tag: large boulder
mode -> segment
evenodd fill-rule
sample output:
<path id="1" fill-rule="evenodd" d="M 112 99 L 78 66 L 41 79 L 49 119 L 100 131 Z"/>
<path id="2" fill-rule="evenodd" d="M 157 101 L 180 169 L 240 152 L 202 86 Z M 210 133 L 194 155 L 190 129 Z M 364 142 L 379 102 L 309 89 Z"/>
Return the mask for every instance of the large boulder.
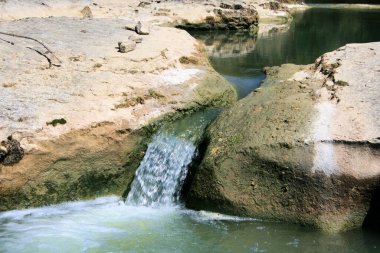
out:
<path id="1" fill-rule="evenodd" d="M 233 214 L 300 223 L 309 225 L 330 231 L 341 231 L 361 226 L 371 205 L 373 214 L 375 194 L 380 181 L 380 86 L 380 42 L 367 44 L 351 44 L 320 57 L 315 64 L 306 66 L 286 65 L 267 69 L 267 77 L 262 87 L 221 114 L 208 130 L 206 138 L 209 144 L 204 158 L 199 168 L 192 172 L 193 181 L 187 196 L 187 206 L 198 209 L 205 209 Z M 372 215 L 371 219 L 376 219 L 376 215 Z"/>
<path id="2" fill-rule="evenodd" d="M 151 21 L 152 23 L 174 26 L 178 25 L 185 28 L 207 29 L 206 30 L 214 29 L 231 30 L 251 29 L 255 30 L 257 26 L 258 18 L 277 22 L 282 21 L 286 22 L 291 19 L 291 15 L 287 11 L 285 5 L 277 1 L 271 0 L 262 0 L 236 1 L 226 0 L 222 1 L 216 0 L 195 1 L 191 0 L 177 1 L 130 0 L 127 2 L 120 0 L 99 0 L 92 4 L 90 9 L 87 1 L 67 0 L 58 2 L 54 0 L 45 0 L 43 4 L 37 0 L 21 0 L 17 1 L 0 1 L 0 20 L 11 20 L 32 17 L 48 17 L 67 16 L 65 17 L 110 18 L 133 17 L 134 20 L 141 20 L 141 22 Z"/>
<path id="3" fill-rule="evenodd" d="M 0 22 L 0 73 L 0 137 L 0 211 L 48 204 L 111 194 L 121 195 L 132 180 L 135 170 L 142 158 L 151 132 L 146 130 L 153 124 L 169 117 L 178 117 L 186 111 L 208 106 L 222 106 L 236 101 L 236 93 L 232 86 L 211 68 L 201 45 L 185 31 L 173 28 L 154 26 L 148 35 L 129 52 L 119 53 L 116 47 L 118 41 L 125 41 L 137 33 L 123 29 L 127 19 L 85 19 L 61 17 L 53 18 L 33 18 Z M 181 59 L 193 59 L 185 64 Z"/>
<path id="4" fill-rule="evenodd" d="M 232 2 L 226 1 L 228 2 L 214 3 L 198 3 L 192 6 L 183 6 L 184 10 L 180 16 L 181 18 L 177 20 L 178 24 L 177 27 L 186 29 L 207 30 L 249 30 L 255 32 L 257 32 L 259 17 L 258 13 L 254 5 L 250 4 Z M 177 7 L 177 11 L 181 12 L 181 8 Z"/>

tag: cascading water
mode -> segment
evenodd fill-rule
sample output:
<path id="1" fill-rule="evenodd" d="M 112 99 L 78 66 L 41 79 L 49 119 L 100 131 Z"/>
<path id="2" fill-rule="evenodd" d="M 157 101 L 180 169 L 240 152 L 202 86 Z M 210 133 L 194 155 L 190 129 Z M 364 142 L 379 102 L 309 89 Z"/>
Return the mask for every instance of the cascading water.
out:
<path id="1" fill-rule="evenodd" d="M 127 198 L 126 203 L 132 205 L 138 205 L 158 207 L 159 206 L 171 206 L 178 203 L 182 186 L 187 174 L 187 169 L 195 154 L 196 148 L 191 142 L 180 139 L 173 135 L 165 133 L 159 133 L 149 145 L 144 158 L 136 172 L 134 180 Z"/>

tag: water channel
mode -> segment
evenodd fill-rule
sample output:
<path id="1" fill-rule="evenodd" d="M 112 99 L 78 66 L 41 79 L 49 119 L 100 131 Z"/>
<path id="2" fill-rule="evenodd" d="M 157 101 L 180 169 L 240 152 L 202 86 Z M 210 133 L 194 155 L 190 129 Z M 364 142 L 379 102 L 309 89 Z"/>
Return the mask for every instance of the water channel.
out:
<path id="1" fill-rule="evenodd" d="M 165 126 L 155 137 L 149 147 L 136 175 L 137 181 L 132 184 L 130 193 L 125 204 L 119 197 L 105 197 L 90 201 L 64 203 L 59 205 L 34 209 L 10 211 L 0 213 L 0 252 L 131 252 L 285 252 L 380 252 L 380 236 L 360 229 L 340 234 L 330 234 L 297 225 L 263 221 L 258 219 L 235 217 L 202 211 L 193 211 L 185 208 L 178 195 L 189 163 L 197 152 L 196 145 L 207 124 L 218 114 L 214 109 L 194 114 L 172 125 Z M 333 9 L 315 8 L 294 15 L 294 20 L 288 29 L 271 31 L 263 34 L 256 38 L 248 34 L 210 33 L 196 33 L 192 34 L 207 44 L 213 67 L 237 87 L 239 97 L 243 97 L 256 88 L 265 77 L 260 70 L 265 66 L 279 65 L 285 63 L 310 64 L 322 53 L 333 50 L 347 43 L 360 42 L 380 41 L 380 10 Z M 162 181 L 162 184 L 151 187 L 154 181 Z"/>

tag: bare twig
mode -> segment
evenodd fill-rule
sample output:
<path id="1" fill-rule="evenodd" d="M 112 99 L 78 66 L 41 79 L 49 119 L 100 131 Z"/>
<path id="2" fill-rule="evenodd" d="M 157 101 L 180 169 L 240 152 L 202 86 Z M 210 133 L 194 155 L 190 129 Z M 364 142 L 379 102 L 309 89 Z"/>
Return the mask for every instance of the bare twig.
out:
<path id="1" fill-rule="evenodd" d="M 31 37 L 20 35 L 9 33 L 1 32 L 0 30 L 0 34 L 4 35 L 9 36 L 20 38 L 31 40 L 36 42 L 44 47 L 47 51 L 49 53 L 57 60 L 60 64 L 52 64 L 54 66 L 60 66 L 62 62 L 47 46 L 38 40 Z M 45 56 L 46 58 L 48 57 L 44 54 L 41 55 Z M 50 61 L 49 63 L 51 64 L 51 59 L 49 59 Z M 38 50 L 32 49 L 33 50 L 37 51 Z M 38 53 L 42 54 L 39 52 L 38 52 Z M 31 49 L 30 47 L 29 49 Z"/>
<path id="2" fill-rule="evenodd" d="M 49 67 L 50 69 L 52 65 L 55 66 L 59 66 L 61 65 L 57 65 L 53 64 L 52 63 L 51 59 L 48 57 L 43 53 L 33 48 L 29 47 L 27 47 L 27 48 L 36 52 L 46 58 L 49 64 Z"/>
<path id="3" fill-rule="evenodd" d="M 13 45 L 14 45 L 14 42 L 13 42 L 0 38 L 0 40 L 10 44 Z"/>

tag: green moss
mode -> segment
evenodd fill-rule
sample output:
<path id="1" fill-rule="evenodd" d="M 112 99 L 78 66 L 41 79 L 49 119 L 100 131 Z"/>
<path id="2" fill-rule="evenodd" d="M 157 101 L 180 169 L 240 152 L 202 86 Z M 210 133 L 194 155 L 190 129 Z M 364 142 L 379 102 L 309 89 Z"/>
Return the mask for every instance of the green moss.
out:
<path id="1" fill-rule="evenodd" d="M 244 138 L 242 134 L 238 133 L 236 134 L 235 134 L 231 136 L 230 135 L 229 141 L 233 143 L 234 144 L 238 144 L 243 142 L 243 138 Z"/>
<path id="2" fill-rule="evenodd" d="M 196 57 L 192 56 L 188 57 L 186 56 L 182 56 L 179 60 L 181 64 L 190 64 L 197 65 L 198 63 L 198 61 Z"/>
<path id="3" fill-rule="evenodd" d="M 67 121 L 63 118 L 59 118 L 61 119 L 55 119 L 50 122 L 46 122 L 46 125 L 52 125 L 54 127 L 58 125 L 59 124 L 63 125 L 67 123 Z"/>
<path id="4" fill-rule="evenodd" d="M 152 98 L 159 99 L 164 98 L 164 96 L 157 92 L 152 89 L 149 89 L 148 92 L 148 96 L 146 97 L 150 97 Z"/>
<path id="5" fill-rule="evenodd" d="M 341 80 L 337 80 L 336 82 L 335 80 L 335 84 L 337 84 L 339 86 L 348 86 L 348 83 L 345 81 Z"/>
<path id="6" fill-rule="evenodd" d="M 116 109 L 122 108 L 126 108 L 134 106 L 138 104 L 143 104 L 145 103 L 145 99 L 142 97 L 138 96 L 138 97 L 127 98 L 121 103 L 115 106 Z"/>
<path id="7" fill-rule="evenodd" d="M 256 25 L 251 25 L 249 28 L 249 33 L 253 35 L 256 35 L 258 33 L 259 29 L 260 28 Z"/>
<path id="8" fill-rule="evenodd" d="M 236 102 L 237 98 L 237 93 L 235 89 L 231 85 L 228 81 L 218 74 L 214 74 L 210 73 L 205 76 L 200 84 L 195 91 L 199 98 L 198 104 L 201 105 L 215 107 L 224 107 L 229 106 Z"/>

